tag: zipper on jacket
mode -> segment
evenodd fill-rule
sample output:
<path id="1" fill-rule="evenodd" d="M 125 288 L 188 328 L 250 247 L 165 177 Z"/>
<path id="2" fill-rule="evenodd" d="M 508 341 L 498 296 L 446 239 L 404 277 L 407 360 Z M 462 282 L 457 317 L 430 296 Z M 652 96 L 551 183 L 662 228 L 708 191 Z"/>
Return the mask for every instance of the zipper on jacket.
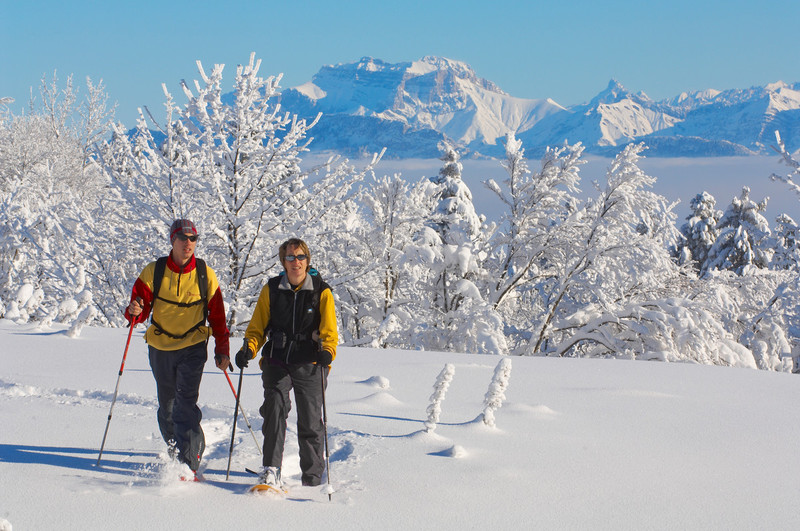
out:
<path id="1" fill-rule="evenodd" d="M 293 291 L 293 297 L 292 320 L 292 338 L 286 348 L 286 355 L 285 359 L 287 364 L 289 363 L 289 358 L 292 351 L 291 345 L 293 342 L 296 334 L 295 330 L 296 326 L 296 307 L 297 291 Z"/>

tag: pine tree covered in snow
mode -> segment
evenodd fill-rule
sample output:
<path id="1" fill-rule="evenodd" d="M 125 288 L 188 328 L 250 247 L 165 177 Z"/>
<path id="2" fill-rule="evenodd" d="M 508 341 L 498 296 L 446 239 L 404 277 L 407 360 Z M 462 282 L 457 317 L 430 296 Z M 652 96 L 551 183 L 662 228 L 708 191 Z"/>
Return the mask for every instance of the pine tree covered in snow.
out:
<path id="1" fill-rule="evenodd" d="M 428 432 L 434 431 L 439 420 L 441 412 L 441 405 L 444 399 L 455 372 L 455 366 L 449 362 L 444 367 L 438 376 L 434 386 L 434 392 L 430 398 L 430 403 L 427 409 L 427 418 L 425 425 Z"/>
<path id="2" fill-rule="evenodd" d="M 783 270 L 800 271 L 800 227 L 792 218 L 785 214 L 781 214 L 776 220 L 776 226 L 774 232 L 775 247 L 771 265 L 772 269 Z"/>
<path id="3" fill-rule="evenodd" d="M 749 187 L 744 187 L 740 197 L 735 197 L 717 224 L 718 235 L 708 253 L 708 258 L 701 270 L 702 274 L 719 270 L 730 270 L 740 274 L 745 274 L 754 268 L 764 268 L 768 267 L 773 251 L 768 247 L 770 231 L 768 222 L 761 212 L 766 209 L 767 198 L 758 203 L 751 200 Z"/>
<path id="4" fill-rule="evenodd" d="M 435 192 L 437 203 L 428 221 L 428 230 L 423 230 L 419 236 L 417 246 L 430 249 L 431 257 L 427 279 L 419 279 L 426 306 L 420 309 L 427 318 L 419 332 L 418 343 L 421 348 L 440 350 L 452 349 L 470 352 L 506 354 L 507 347 L 502 328 L 502 318 L 485 298 L 478 286 L 487 276 L 482 263 L 484 255 L 482 251 L 485 241 L 482 230 L 484 219 L 477 215 L 472 200 L 472 193 L 461 178 L 462 165 L 459 154 L 453 146 L 444 143 L 440 146 L 443 152 L 441 159 L 444 163 L 438 175 L 430 179 L 437 187 Z"/>
<path id="5" fill-rule="evenodd" d="M 691 215 L 687 216 L 687 222 L 680 228 L 685 240 L 680 249 L 680 263 L 691 263 L 699 271 L 705 267 L 709 251 L 719 235 L 717 225 L 723 212 L 715 208 L 716 201 L 711 194 L 704 192 L 695 196 L 690 202 Z"/>

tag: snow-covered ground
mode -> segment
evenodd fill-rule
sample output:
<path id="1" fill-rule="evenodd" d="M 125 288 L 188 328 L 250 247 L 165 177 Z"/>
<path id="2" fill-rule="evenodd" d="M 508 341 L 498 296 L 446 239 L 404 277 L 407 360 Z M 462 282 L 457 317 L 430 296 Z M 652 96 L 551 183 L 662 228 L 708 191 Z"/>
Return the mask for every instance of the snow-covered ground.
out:
<path id="1" fill-rule="evenodd" d="M 134 332 L 100 467 L 96 463 L 127 334 L 124 329 L 85 328 L 79 338 L 66 338 L 64 326 L 44 329 L 0 321 L 0 530 L 80 529 L 85 530 L 304 528 L 346 529 L 794 529 L 800 522 L 794 506 L 800 494 L 800 455 L 793 446 L 800 437 L 797 408 L 800 403 L 800 379 L 790 374 L 685 364 L 581 359 L 514 358 L 504 404 L 496 412 L 494 429 L 481 422 L 485 396 L 500 358 L 474 355 L 342 348 L 332 371 L 327 398 L 332 500 L 322 487 L 300 487 L 293 414 L 283 475 L 291 491 L 285 500 L 244 493 L 254 478 L 243 470 L 260 466 L 259 452 L 245 422 L 239 416 L 230 479 L 226 480 L 234 400 L 227 380 L 209 361 L 200 392 L 207 442 L 205 484 L 176 481 L 162 462 L 164 446 L 157 432 L 154 387 L 139 326 Z M 241 400 L 259 442 L 261 387 L 257 369 L 246 369 Z M 455 368 L 435 431 L 426 432 L 427 409 L 438 376 L 449 362 Z"/>

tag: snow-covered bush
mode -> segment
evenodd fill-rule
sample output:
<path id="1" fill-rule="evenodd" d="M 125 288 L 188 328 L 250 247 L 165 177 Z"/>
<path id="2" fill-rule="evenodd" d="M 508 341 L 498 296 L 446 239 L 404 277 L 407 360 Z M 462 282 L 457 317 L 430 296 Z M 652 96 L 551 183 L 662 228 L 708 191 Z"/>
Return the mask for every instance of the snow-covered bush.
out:
<path id="1" fill-rule="evenodd" d="M 427 419 L 425 423 L 426 430 L 430 432 L 434 431 L 439 420 L 441 412 L 441 405 L 454 375 L 455 367 L 453 364 L 447 363 L 438 376 L 434 386 L 434 392 L 430 398 L 430 403 L 427 409 Z"/>
<path id="2" fill-rule="evenodd" d="M 669 361 L 688 361 L 700 363 L 755 368 L 756 364 L 750 351 L 736 341 L 736 337 L 726 330 L 713 314 L 694 301 L 683 298 L 665 298 L 604 307 L 592 304 L 555 324 L 557 329 L 574 329 L 568 339 L 560 344 L 554 354 L 580 356 Z"/>
<path id="3" fill-rule="evenodd" d="M 511 359 L 507 357 L 503 357 L 495 368 L 492 380 L 485 395 L 484 402 L 484 408 L 481 417 L 484 424 L 490 427 L 495 427 L 495 411 L 501 407 L 506 398 L 505 394 L 510 378 L 512 364 Z"/>
<path id="4" fill-rule="evenodd" d="M 71 326 L 67 332 L 67 337 L 78 337 L 83 327 L 91 323 L 97 313 L 95 307 L 92 303 L 92 294 L 88 291 L 83 291 L 78 297 L 78 315 L 72 323 Z"/>

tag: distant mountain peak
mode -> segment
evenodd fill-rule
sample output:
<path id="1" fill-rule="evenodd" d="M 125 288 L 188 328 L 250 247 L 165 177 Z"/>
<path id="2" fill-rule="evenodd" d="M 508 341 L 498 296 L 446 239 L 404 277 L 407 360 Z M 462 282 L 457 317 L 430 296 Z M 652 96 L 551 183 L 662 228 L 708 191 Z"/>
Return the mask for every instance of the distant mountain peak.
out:
<path id="1" fill-rule="evenodd" d="M 594 107 L 600 104 L 607 104 L 616 103 L 627 97 L 629 93 L 620 82 L 612 78 L 605 89 L 599 93 L 590 101 L 589 106 Z"/>
<path id="2" fill-rule="evenodd" d="M 644 92 L 632 93 L 625 88 L 618 80 L 612 78 L 609 82 L 606 88 L 597 95 L 586 105 L 591 108 L 595 108 L 600 105 L 606 104 L 606 105 L 619 103 L 624 100 L 630 100 L 640 104 L 650 104 L 652 101 Z"/>
<path id="3" fill-rule="evenodd" d="M 617 79 L 611 78 L 606 87 L 587 103 L 565 108 L 549 98 L 533 99 L 518 98 L 507 94 L 494 83 L 481 77 L 465 62 L 430 54 L 414 61 L 391 63 L 367 55 L 354 62 L 323 66 L 311 81 L 284 91 L 280 97 L 285 109 L 304 118 L 323 114 L 315 129 L 312 149 L 330 149 L 350 154 L 389 148 L 388 157 L 430 156 L 438 152 L 437 143 L 445 139 L 476 154 L 502 156 L 503 148 L 500 139 L 512 130 L 523 141 L 529 155 L 543 152 L 546 146 L 581 142 L 593 153 L 610 153 L 629 142 L 646 141 L 653 152 L 663 156 L 737 155 L 764 152 L 777 127 L 786 132 L 786 138 L 800 138 L 800 83 L 790 84 L 778 81 L 763 86 L 720 91 L 713 89 L 682 93 L 676 97 L 655 102 L 642 91 L 632 93 Z"/>
<path id="4" fill-rule="evenodd" d="M 343 125 L 336 140 L 315 135 L 317 146 L 336 141 L 337 148 L 351 135 L 354 142 L 371 143 L 378 140 L 376 132 L 382 123 L 395 134 L 399 127 L 408 132 L 431 131 L 464 146 L 474 144 L 480 149 L 487 145 L 496 146 L 497 140 L 510 131 L 521 132 L 529 129 L 545 116 L 565 109 L 550 99 L 535 100 L 511 97 L 492 82 L 478 76 L 469 65 L 461 61 L 435 56 L 426 56 L 413 62 L 391 63 L 365 55 L 356 62 L 323 66 L 310 82 L 284 91 L 280 100 L 286 109 L 306 118 L 322 111 L 323 117 L 316 131 L 333 130 L 336 122 Z M 429 149 L 436 150 L 435 143 Z"/>
<path id="5" fill-rule="evenodd" d="M 790 85 L 782 81 L 778 81 L 776 82 L 767 84 L 765 87 L 766 90 L 770 92 L 777 92 L 784 88 L 790 88 Z"/>

